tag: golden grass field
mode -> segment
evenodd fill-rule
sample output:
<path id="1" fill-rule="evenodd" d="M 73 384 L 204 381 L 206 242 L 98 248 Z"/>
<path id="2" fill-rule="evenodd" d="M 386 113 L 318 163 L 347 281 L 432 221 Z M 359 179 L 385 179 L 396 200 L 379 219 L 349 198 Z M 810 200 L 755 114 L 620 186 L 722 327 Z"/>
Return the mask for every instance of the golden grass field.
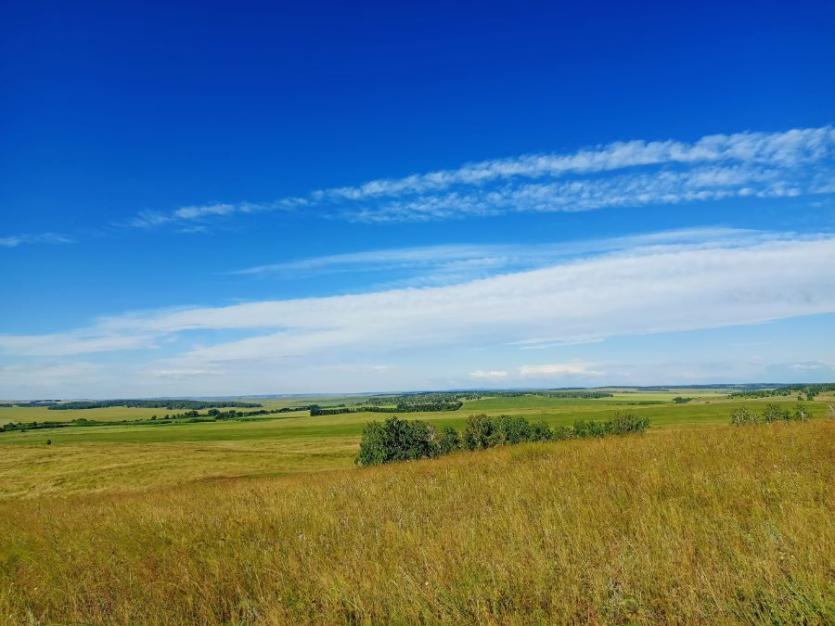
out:
<path id="1" fill-rule="evenodd" d="M 268 477 L 206 480 L 130 493 L 107 491 L 8 499 L 0 503 L 0 623 L 8 624 L 832 624 L 835 620 L 835 421 L 827 417 L 806 423 L 654 429 L 645 435 L 521 445 L 391 466 Z"/>
<path id="2" fill-rule="evenodd" d="M 377 412 L 310 417 L 306 411 L 235 421 L 191 424 L 125 425 L 62 428 L 0 433 L 0 500 L 98 492 L 120 493 L 151 490 L 202 480 L 233 477 L 294 475 L 302 472 L 351 469 L 365 422 L 386 416 Z M 493 416 L 508 413 L 556 425 L 571 425 L 575 419 L 609 420 L 618 411 L 635 411 L 650 418 L 653 431 L 727 424 L 733 408 L 747 406 L 757 410 L 772 400 L 790 409 L 794 406 L 795 398 L 731 400 L 712 391 L 691 392 L 696 398 L 688 404 L 676 405 L 671 402 L 678 392 L 618 393 L 612 398 L 588 400 L 546 398 L 534 395 L 508 398 L 492 397 L 467 402 L 459 411 L 408 414 L 409 419 L 422 419 L 436 426 L 450 424 L 460 428 L 470 414 L 483 412 Z M 111 420 L 121 407 L 80 411 L 49 411 L 70 420 L 80 416 L 93 420 Z M 815 416 L 835 415 L 835 399 L 829 394 L 805 404 Z M 8 409 L 14 421 L 31 421 L 34 415 L 28 411 L 48 412 L 45 408 Z M 267 407 L 298 405 L 299 399 L 264 401 Z"/>

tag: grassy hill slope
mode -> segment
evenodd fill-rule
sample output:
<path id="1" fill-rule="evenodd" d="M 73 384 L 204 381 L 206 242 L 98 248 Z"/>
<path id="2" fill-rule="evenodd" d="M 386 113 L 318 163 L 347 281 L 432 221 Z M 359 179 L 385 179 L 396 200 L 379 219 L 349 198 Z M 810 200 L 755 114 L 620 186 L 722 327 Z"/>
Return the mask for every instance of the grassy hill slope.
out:
<path id="1" fill-rule="evenodd" d="M 211 481 L 135 494 L 97 494 L 10 501 L 0 505 L 0 622 L 123 624 L 479 623 L 716 624 L 739 623 L 816 624 L 835 623 L 835 496 L 835 421 L 824 419 L 807 423 L 661 430 L 642 436 L 523 445 L 393 466 L 287 477 Z"/>

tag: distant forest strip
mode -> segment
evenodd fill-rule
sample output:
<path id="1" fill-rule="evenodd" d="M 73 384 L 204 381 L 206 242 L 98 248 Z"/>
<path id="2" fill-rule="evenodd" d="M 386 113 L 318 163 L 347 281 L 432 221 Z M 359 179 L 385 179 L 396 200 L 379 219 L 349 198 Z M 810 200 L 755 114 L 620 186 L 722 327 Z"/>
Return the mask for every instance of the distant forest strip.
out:
<path id="1" fill-rule="evenodd" d="M 47 404 L 48 410 L 69 410 L 92 409 L 118 407 L 141 408 L 162 408 L 168 410 L 200 410 L 212 407 L 221 408 L 255 408 L 263 406 L 259 403 L 232 401 L 177 400 L 159 400 L 118 399 L 114 400 L 88 401 L 75 401 Z M 37 406 L 44 406 L 42 403 Z"/>
<path id="2" fill-rule="evenodd" d="M 487 397 L 498 397 L 511 398 L 529 396 L 552 398 L 581 399 L 597 399 L 610 397 L 614 397 L 613 393 L 601 391 L 589 390 L 546 390 L 544 391 L 507 391 L 493 392 L 482 394 L 475 394 L 459 395 L 459 397 L 466 399 L 479 399 Z"/>
<path id="3" fill-rule="evenodd" d="M 468 400 L 477 400 L 488 398 L 544 397 L 549 398 L 584 399 L 595 399 L 613 397 L 613 393 L 603 391 L 578 389 L 574 390 L 513 391 L 491 391 L 487 392 L 471 391 L 458 391 L 423 393 L 418 392 L 398 395 L 372 397 L 362 402 L 363 405 L 380 406 L 396 406 L 400 407 L 413 406 L 422 406 L 446 404 Z"/>
<path id="4" fill-rule="evenodd" d="M 452 411 L 459 410 L 463 405 L 462 401 L 457 400 L 452 401 L 441 401 L 430 403 L 399 403 L 395 406 L 371 405 L 347 407 L 319 407 L 315 405 L 310 407 L 310 416 L 316 416 L 371 412 L 390 413 L 429 412 Z"/>
<path id="5" fill-rule="evenodd" d="M 760 398 L 786 396 L 795 395 L 805 395 L 807 400 L 813 400 L 818 394 L 830 391 L 835 391 L 835 383 L 822 383 L 820 384 L 803 384 L 778 386 L 777 388 L 768 389 L 746 390 L 732 393 L 727 396 L 730 398 Z"/>
<path id="6" fill-rule="evenodd" d="M 130 420 L 126 419 L 118 420 L 92 420 L 85 418 L 79 418 L 65 421 L 27 422 L 11 422 L 0 426 L 0 432 L 25 432 L 32 430 L 50 429 L 74 427 L 122 426 L 162 425 L 180 423 L 200 423 L 231 420 L 303 411 L 310 410 L 310 405 L 295 407 L 284 407 L 277 409 L 264 409 L 253 411 L 238 411 L 234 409 L 227 411 L 222 411 L 214 407 L 201 415 L 196 409 L 176 414 L 168 414 L 159 417 L 155 415 L 148 419 Z"/>

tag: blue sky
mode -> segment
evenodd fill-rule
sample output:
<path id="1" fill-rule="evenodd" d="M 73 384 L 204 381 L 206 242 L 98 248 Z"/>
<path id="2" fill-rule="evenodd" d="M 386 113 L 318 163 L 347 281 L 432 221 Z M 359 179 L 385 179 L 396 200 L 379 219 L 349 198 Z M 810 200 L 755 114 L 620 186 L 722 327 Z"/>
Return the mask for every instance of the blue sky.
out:
<path id="1" fill-rule="evenodd" d="M 445 388 L 834 380 L 835 372 L 835 48 L 833 2 L 761 3 L 587 3 L 483 3 L 453 7 L 446 3 L 63 3 L 31 2 L 5 7 L 0 20 L 0 177 L 0 295 L 0 398 L 238 394 Z"/>

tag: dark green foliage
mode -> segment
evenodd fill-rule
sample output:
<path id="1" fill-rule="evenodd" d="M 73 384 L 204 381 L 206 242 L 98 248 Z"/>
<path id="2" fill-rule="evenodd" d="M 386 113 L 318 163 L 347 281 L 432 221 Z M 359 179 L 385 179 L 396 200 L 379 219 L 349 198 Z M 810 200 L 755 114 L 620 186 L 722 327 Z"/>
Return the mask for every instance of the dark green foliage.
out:
<path id="1" fill-rule="evenodd" d="M 366 424 L 356 462 L 361 465 L 373 465 L 399 460 L 407 460 L 440 456 L 460 449 L 481 450 L 492 447 L 529 442 L 582 437 L 597 437 L 644 432 L 649 426 L 649 419 L 629 413 L 622 413 L 605 422 L 595 421 L 577 421 L 573 428 L 563 426 L 553 429 L 543 421 L 531 423 L 522 416 L 503 415 L 495 417 L 482 414 L 468 416 L 462 436 L 451 426 L 444 427 L 439 433 L 423 422 L 402 420 L 393 416 L 383 422 L 373 421 Z"/>
<path id="2" fill-rule="evenodd" d="M 464 448 L 471 450 L 485 449 L 491 446 L 492 436 L 495 430 L 495 425 L 493 419 L 484 414 L 469 416 L 466 423 L 462 438 Z"/>
<path id="3" fill-rule="evenodd" d="M 810 415 L 809 411 L 805 407 L 802 402 L 798 402 L 795 407 L 794 411 L 790 414 L 790 419 L 794 421 L 806 421 L 809 419 Z"/>
<path id="4" fill-rule="evenodd" d="M 790 414 L 788 410 L 774 403 L 769 403 L 764 409 L 761 416 L 762 421 L 766 423 L 771 423 L 777 421 L 788 421 L 790 418 Z"/>
<path id="5" fill-rule="evenodd" d="M 419 421 L 406 421 L 393 416 L 388 418 L 383 422 L 374 421 L 367 423 L 363 431 L 359 452 L 355 462 L 360 465 L 373 465 L 386 463 L 394 461 L 411 460 L 436 456 L 435 432 L 427 423 Z"/>
<path id="6" fill-rule="evenodd" d="M 309 410 L 311 416 L 333 415 L 338 414 L 345 414 L 355 412 L 357 410 L 343 407 L 325 408 L 320 407 L 317 405 L 312 405 Z"/>
<path id="7" fill-rule="evenodd" d="M 678 396 L 673 399 L 674 404 L 684 404 L 690 402 L 694 398 L 688 397 L 684 397 Z"/>
<path id="8" fill-rule="evenodd" d="M 549 441 L 556 438 L 554 430 L 542 420 L 531 424 L 530 427 L 530 441 Z"/>
<path id="9" fill-rule="evenodd" d="M 759 398 L 783 396 L 789 396 L 797 394 L 805 394 L 807 400 L 813 400 L 815 396 L 822 392 L 835 391 L 835 383 L 821 383 L 819 384 L 807 384 L 781 385 L 774 388 L 749 390 L 741 391 L 729 394 L 730 398 Z"/>
<path id="10" fill-rule="evenodd" d="M 428 412 L 453 411 L 458 410 L 464 404 L 459 401 L 454 401 L 450 402 L 412 403 L 399 403 L 395 406 L 377 406 L 379 405 L 346 407 L 342 405 L 335 407 L 320 407 L 314 404 L 310 408 L 310 415 L 315 416 L 360 413 L 366 412 L 391 413 Z"/>
<path id="11" fill-rule="evenodd" d="M 494 419 L 494 429 L 490 436 L 490 445 L 493 446 L 515 444 L 530 440 L 531 430 L 530 423 L 523 417 L 517 416 L 502 415 Z"/>
<path id="12" fill-rule="evenodd" d="M 195 410 L 191 410 L 176 414 L 166 414 L 159 422 L 157 416 L 152 416 L 148 419 L 141 420 L 90 420 L 86 418 L 77 418 L 70 421 L 59 421 L 23 423 L 17 423 L 11 422 L 0 426 L 0 432 L 15 431 L 25 431 L 29 429 L 43 429 L 73 427 L 111 426 L 115 425 L 124 426 L 133 426 L 156 425 L 162 423 L 166 420 L 170 422 L 177 420 L 188 423 L 198 423 L 239 419 L 307 410 L 308 405 L 300 407 L 285 407 L 277 409 L 260 409 L 253 411 L 239 411 L 235 409 L 224 411 L 214 408 L 202 414 Z"/>
<path id="13" fill-rule="evenodd" d="M 807 421 L 810 417 L 810 412 L 802 402 L 797 402 L 793 411 L 774 403 L 770 403 L 766 405 L 761 413 L 757 414 L 747 407 L 740 407 L 734 410 L 731 415 L 731 423 L 734 425 L 742 425 L 764 423 L 771 423 L 779 421 Z"/>
<path id="14" fill-rule="evenodd" d="M 626 413 L 618 413 L 610 420 L 604 423 L 607 434 L 619 435 L 633 433 L 643 433 L 649 426 L 649 419 L 645 417 L 641 417 L 628 412 Z"/>
<path id="15" fill-rule="evenodd" d="M 635 415 L 631 413 L 618 413 L 611 419 L 604 422 L 579 420 L 575 422 L 573 436 L 578 438 L 595 437 L 603 437 L 607 435 L 620 435 L 634 433 L 643 433 L 649 426 L 649 419 Z"/>
<path id="16" fill-rule="evenodd" d="M 462 444 L 460 435 L 456 429 L 450 426 L 445 426 L 437 435 L 436 440 L 437 454 L 440 455 L 448 454 L 461 449 Z"/>
<path id="17" fill-rule="evenodd" d="M 551 435 L 553 440 L 561 440 L 570 439 L 576 436 L 573 428 L 568 426 L 559 426 L 551 430 Z"/>
<path id="18" fill-rule="evenodd" d="M 605 423 L 597 421 L 577 420 L 574 424 L 574 436 L 579 438 L 594 437 L 603 437 L 606 433 Z"/>
<path id="19" fill-rule="evenodd" d="M 760 421 L 758 415 L 746 407 L 740 407 L 733 410 L 731 414 L 731 423 L 734 425 L 742 425 L 756 423 Z"/>
<path id="20" fill-rule="evenodd" d="M 81 401 L 77 401 L 49 404 L 48 410 L 70 410 L 108 408 L 120 406 L 134 408 L 164 408 L 169 410 L 180 409 L 200 410 L 211 407 L 223 407 L 251 408 L 262 407 L 260 403 L 232 401 L 175 400 L 123 400 Z"/>

